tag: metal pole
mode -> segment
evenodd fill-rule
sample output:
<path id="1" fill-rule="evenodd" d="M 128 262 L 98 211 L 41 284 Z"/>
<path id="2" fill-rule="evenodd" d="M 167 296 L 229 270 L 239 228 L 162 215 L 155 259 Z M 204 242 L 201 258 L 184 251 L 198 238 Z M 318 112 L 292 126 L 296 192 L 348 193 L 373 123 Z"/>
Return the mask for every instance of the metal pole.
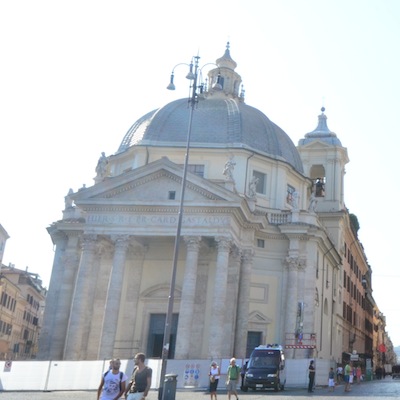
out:
<path id="1" fill-rule="evenodd" d="M 174 247 L 172 273 L 171 275 L 170 290 L 168 300 L 168 305 L 165 326 L 162 353 L 162 358 L 158 400 L 164 400 L 165 393 L 164 388 L 164 383 L 165 379 L 168 355 L 170 347 L 170 341 L 172 318 L 173 314 L 174 294 L 178 260 L 179 256 L 179 247 L 180 243 L 183 214 L 183 210 L 188 164 L 192 126 L 193 114 L 194 108 L 197 100 L 196 96 L 197 84 L 197 78 L 198 62 L 200 57 L 196 56 L 195 61 L 194 81 L 193 82 L 191 95 L 189 99 L 190 110 L 187 136 L 186 151 L 184 162 L 180 201 L 178 215 L 178 221 Z"/>

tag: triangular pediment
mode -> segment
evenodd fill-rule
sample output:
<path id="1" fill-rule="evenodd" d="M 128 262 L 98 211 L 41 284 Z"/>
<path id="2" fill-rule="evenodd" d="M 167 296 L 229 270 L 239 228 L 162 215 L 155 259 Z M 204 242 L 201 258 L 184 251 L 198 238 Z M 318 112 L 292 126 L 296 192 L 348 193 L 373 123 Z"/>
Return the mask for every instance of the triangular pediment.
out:
<path id="1" fill-rule="evenodd" d="M 259 311 L 254 311 L 249 314 L 249 318 L 248 321 L 252 323 L 259 323 L 268 324 L 272 322 L 272 320 Z"/>
<path id="2" fill-rule="evenodd" d="M 73 199 L 77 205 L 92 204 L 110 204 L 111 201 L 114 205 L 133 204 L 161 204 L 170 205 L 179 200 L 182 186 L 182 168 L 165 157 L 145 166 L 132 170 L 126 172 L 118 176 L 107 179 L 91 187 L 78 192 L 72 196 Z M 201 177 L 188 172 L 186 177 L 185 204 L 189 203 L 198 204 L 204 202 L 214 201 L 241 202 L 242 200 L 239 196 L 221 186 L 207 180 Z"/>
<path id="3" fill-rule="evenodd" d="M 301 148 L 306 149 L 317 149 L 315 150 L 322 149 L 333 148 L 338 147 L 321 140 L 316 139 L 311 142 L 305 144 L 301 146 Z"/>

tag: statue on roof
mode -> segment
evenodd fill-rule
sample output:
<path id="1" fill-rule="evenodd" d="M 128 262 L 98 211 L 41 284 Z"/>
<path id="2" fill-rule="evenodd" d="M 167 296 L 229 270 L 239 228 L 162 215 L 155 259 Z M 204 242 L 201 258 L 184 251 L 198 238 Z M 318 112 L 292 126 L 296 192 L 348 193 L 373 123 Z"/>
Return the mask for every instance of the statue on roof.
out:
<path id="1" fill-rule="evenodd" d="M 257 184 L 260 178 L 253 176 L 249 184 L 249 188 L 248 197 L 252 199 L 255 199 L 256 197 L 256 190 Z"/>
<path id="2" fill-rule="evenodd" d="M 233 182 L 234 182 L 233 173 L 234 168 L 236 164 L 236 163 L 234 160 L 234 156 L 231 156 L 227 162 L 226 162 L 224 167 L 223 174 L 226 178 L 226 180 Z"/>
<path id="3" fill-rule="evenodd" d="M 97 164 L 96 168 L 95 170 L 97 174 L 96 178 L 104 179 L 107 175 L 108 169 L 108 160 L 104 152 L 102 152 Z"/>
<path id="4" fill-rule="evenodd" d="M 70 196 L 73 194 L 73 190 L 74 189 L 70 188 L 67 195 L 65 197 L 65 210 L 70 209 L 68 208 L 73 208 L 73 201 Z"/>

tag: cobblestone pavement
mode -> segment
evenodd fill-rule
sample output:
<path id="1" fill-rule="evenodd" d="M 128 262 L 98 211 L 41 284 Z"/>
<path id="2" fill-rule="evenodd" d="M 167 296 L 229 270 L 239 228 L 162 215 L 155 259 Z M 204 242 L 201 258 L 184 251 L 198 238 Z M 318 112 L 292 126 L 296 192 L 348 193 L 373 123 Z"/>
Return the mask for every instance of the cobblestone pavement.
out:
<path id="1" fill-rule="evenodd" d="M 308 394 L 305 388 L 297 389 L 289 388 L 282 392 L 266 391 L 249 392 L 245 393 L 238 391 L 239 400 L 266 400 L 266 396 L 272 397 L 276 400 L 289 400 L 293 398 L 297 400 L 309 399 L 322 400 L 328 397 L 332 400 L 336 400 L 345 398 L 350 399 L 359 399 L 369 397 L 376 399 L 380 399 L 395 398 L 400 399 L 400 380 L 392 380 L 389 376 L 386 379 L 369 382 L 364 382 L 359 385 L 354 384 L 351 392 L 345 394 L 343 385 L 337 386 L 333 392 L 329 392 L 326 387 L 317 387 L 314 393 Z M 0 400 L 97 400 L 97 391 L 58 391 L 56 392 L 0 392 Z M 198 390 L 194 391 L 182 390 L 177 390 L 175 399 L 169 398 L 164 400 L 211 400 L 207 391 Z M 218 392 L 218 400 L 229 400 L 225 390 L 218 391 Z M 153 391 L 149 393 L 148 400 L 158 400 L 158 391 Z M 231 400 L 235 400 L 234 395 Z"/>

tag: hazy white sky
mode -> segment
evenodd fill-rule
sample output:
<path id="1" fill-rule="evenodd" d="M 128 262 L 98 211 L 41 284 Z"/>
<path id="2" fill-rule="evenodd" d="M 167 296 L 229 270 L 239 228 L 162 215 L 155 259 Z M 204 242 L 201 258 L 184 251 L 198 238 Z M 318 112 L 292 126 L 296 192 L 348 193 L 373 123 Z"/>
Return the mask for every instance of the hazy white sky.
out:
<path id="1" fill-rule="evenodd" d="M 231 55 L 238 65 L 236 70 L 242 77 L 246 95 L 246 103 L 261 110 L 296 142 L 316 127 L 321 106 L 325 105 L 329 128 L 336 133 L 348 151 L 350 159 L 345 176 L 345 200 L 350 212 L 356 214 L 361 226 L 359 236 L 373 271 L 373 295 L 382 312 L 387 316 L 387 329 L 395 345 L 400 345 L 399 302 L 395 300 L 400 281 L 397 251 L 397 228 L 400 223 L 398 209 L 400 194 L 395 163 L 399 158 L 400 62 L 400 1 L 394 0 L 208 0 L 194 3 L 182 0 L 156 1 L 15 0 L 0 2 L 0 135 L 0 191 L 0 222 L 10 235 L 3 260 L 4 264 L 13 263 L 18 268 L 39 273 L 46 286 L 49 282 L 53 258 L 53 246 L 45 227 L 62 217 L 65 196 L 70 188 L 75 191 L 83 185 L 92 186 L 97 160 L 103 150 L 108 156 L 116 152 L 125 133 L 136 120 L 147 112 L 189 94 L 185 68 L 176 68 L 176 92 L 165 90 L 172 68 L 199 53 L 201 66 L 223 55 L 227 40 L 231 42 Z"/>

